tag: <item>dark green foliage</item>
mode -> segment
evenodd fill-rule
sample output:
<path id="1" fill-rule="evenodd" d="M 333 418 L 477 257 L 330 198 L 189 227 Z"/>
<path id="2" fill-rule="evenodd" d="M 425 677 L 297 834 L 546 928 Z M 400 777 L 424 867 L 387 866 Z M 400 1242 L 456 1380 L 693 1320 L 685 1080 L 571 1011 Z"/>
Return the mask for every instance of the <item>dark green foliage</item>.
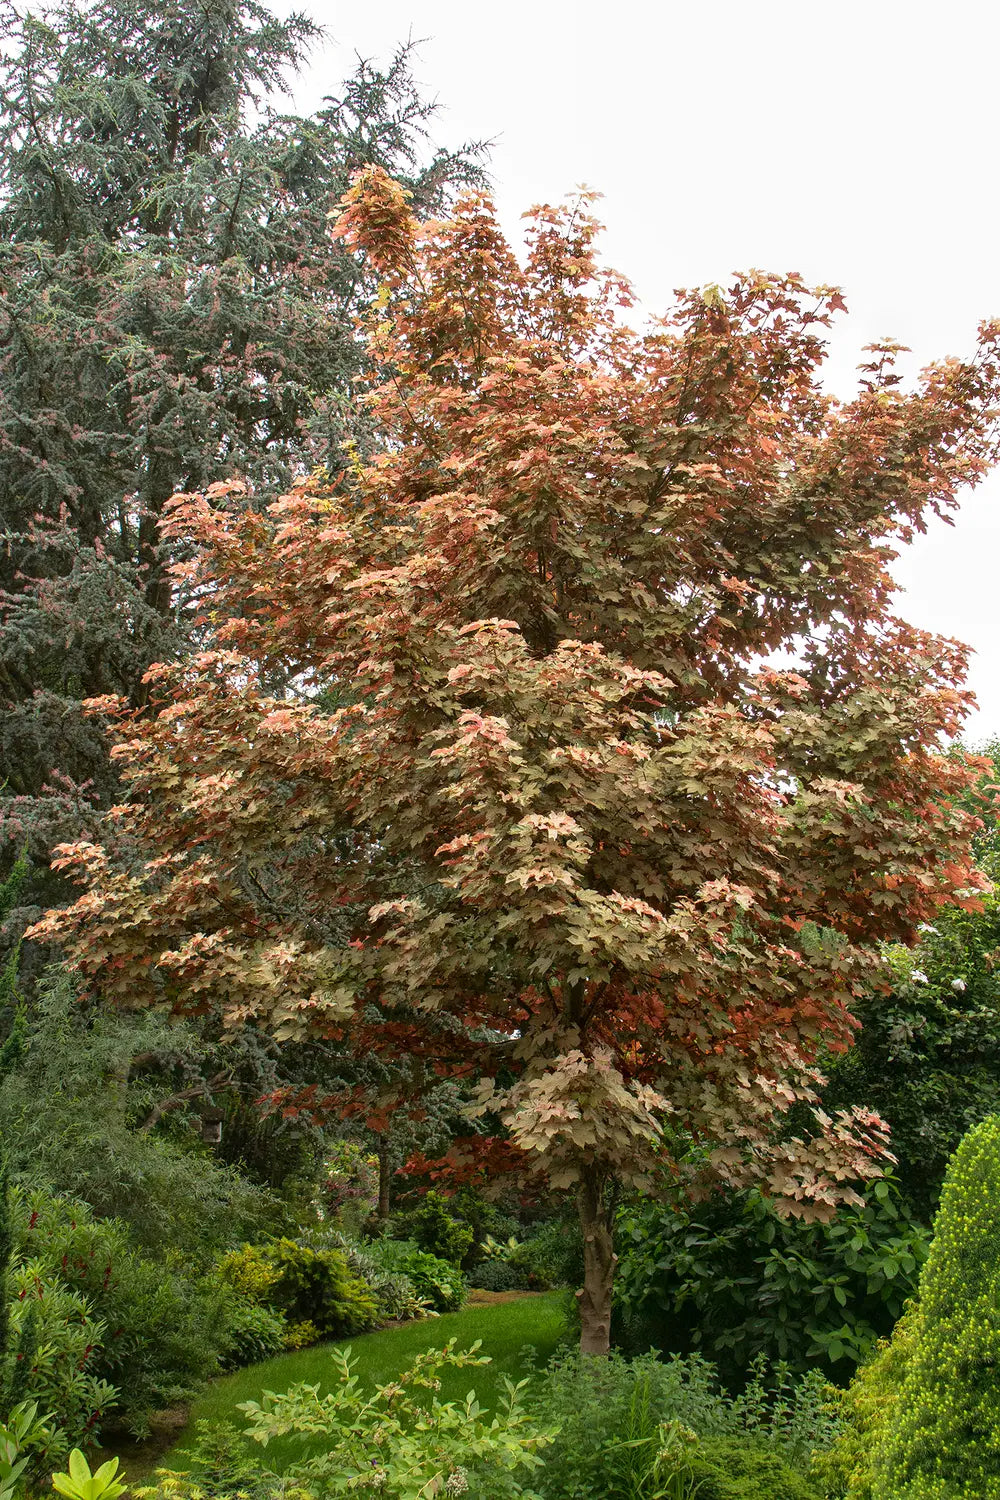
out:
<path id="1" fill-rule="evenodd" d="M 897 1165 L 894 1172 L 906 1197 L 927 1221 L 933 1212 L 949 1158 L 968 1129 L 1000 1107 L 1000 893 L 985 896 L 981 912 L 944 908 L 913 950 L 890 950 L 891 995 L 875 995 L 854 1005 L 862 1028 L 852 1049 L 828 1062 L 824 1105 L 829 1111 L 858 1103 L 876 1110 L 889 1122 Z M 1000 872 L 1000 856 L 990 851 L 983 865 L 995 880 Z"/>
<path id="2" fill-rule="evenodd" d="M 473 1268 L 469 1274 L 470 1285 L 478 1289 L 496 1292 L 513 1290 L 521 1287 L 521 1278 L 517 1270 L 505 1260 L 498 1258 L 492 1258 L 481 1262 Z"/>
<path id="3" fill-rule="evenodd" d="M 267 1291 L 268 1300 L 283 1311 L 289 1323 L 311 1322 L 324 1338 L 339 1338 L 365 1331 L 375 1326 L 378 1315 L 377 1304 L 370 1288 L 358 1277 L 353 1274 L 343 1253 L 334 1249 L 317 1249 L 283 1237 L 266 1249 L 267 1258 L 279 1273 L 279 1277 Z"/>
<path id="4" fill-rule="evenodd" d="M 873 1500 L 996 1500 L 1000 1495 L 1000 1388 L 997 1381 L 997 1335 L 1000 1304 L 1000 1258 L 997 1229 L 1000 1218 L 1000 1116 L 991 1117 L 972 1130 L 957 1150 L 945 1180 L 929 1258 L 922 1274 L 911 1345 L 881 1447 L 874 1460 Z"/>
<path id="5" fill-rule="evenodd" d="M 428 1253 L 457 1266 L 461 1265 L 473 1245 L 474 1235 L 473 1228 L 450 1212 L 450 1201 L 437 1191 L 429 1191 L 413 1209 L 395 1215 L 392 1222 L 393 1236 L 403 1240 L 411 1240 Z"/>
<path id="6" fill-rule="evenodd" d="M 7 6 L 0 29 L 0 488 L 4 496 L 5 545 L 0 560 L 0 856 L 30 845 L 33 902 L 53 905 L 63 888 L 46 869 L 49 850 L 62 838 L 86 835 L 118 789 L 98 724 L 80 716 L 80 699 L 112 692 L 143 702 L 142 675 L 151 662 L 175 654 L 190 623 L 169 585 L 156 525 L 170 493 L 240 474 L 258 495 L 283 484 L 296 469 L 343 462 L 338 445 L 350 428 L 364 442 L 347 396 L 361 360 L 351 321 L 375 285 L 362 264 L 330 241 L 327 216 L 357 166 L 375 161 L 409 183 L 419 213 L 438 207 L 450 185 L 476 176 L 479 151 L 424 151 L 432 109 L 417 94 L 404 47 L 384 70 L 364 62 L 309 119 L 281 112 L 276 94 L 319 39 L 318 27 L 297 12 L 281 20 L 255 0 L 103 0 L 83 8 L 60 0 L 41 18 Z"/>
<path id="7" fill-rule="evenodd" d="M 557 1286 L 580 1286 L 583 1276 L 583 1251 L 579 1225 L 575 1220 L 562 1219 L 548 1222 L 538 1227 L 511 1251 L 507 1259 L 520 1278 L 520 1284 L 528 1289 L 541 1290 Z"/>
<path id="8" fill-rule="evenodd" d="M 7 932 L 8 920 L 15 909 L 28 873 L 28 860 L 23 849 L 6 878 L 0 882 L 0 954 L 7 954 L 0 962 L 0 1033 L 3 1039 L 0 1043 L 0 1084 L 19 1063 L 23 1055 L 26 1043 L 26 1020 L 19 982 L 19 967 L 21 944 L 16 935 Z"/>
<path id="9" fill-rule="evenodd" d="M 86 1201 L 97 1215 L 122 1219 L 136 1244 L 155 1257 L 175 1249 L 189 1265 L 209 1264 L 222 1249 L 283 1226 L 283 1209 L 275 1197 L 215 1160 L 200 1143 L 199 1118 L 174 1109 L 163 1115 L 160 1129 L 143 1128 L 159 1105 L 188 1088 L 216 1066 L 193 1028 L 154 1014 L 119 1013 L 77 1001 L 66 978 L 54 974 L 38 993 L 27 1030 L 28 1046 L 15 1071 L 0 1083 L 0 1133 L 7 1143 L 13 1177 Z"/>
<path id="10" fill-rule="evenodd" d="M 9 1274 L 14 1247 L 14 1240 L 10 1216 L 9 1189 L 9 1173 L 6 1159 L 0 1155 L 0 1421 L 13 1403 L 9 1401 L 9 1363 L 13 1354 L 11 1347 L 10 1300 Z"/>
<path id="11" fill-rule="evenodd" d="M 834 1425 L 825 1411 L 824 1380 L 815 1374 L 793 1384 L 781 1369 L 765 1373 L 762 1366 L 742 1396 L 733 1399 L 721 1392 L 714 1369 L 696 1356 L 662 1362 L 648 1355 L 629 1362 L 618 1355 L 602 1360 L 574 1355 L 557 1359 L 534 1387 L 532 1409 L 539 1423 L 555 1422 L 561 1428 L 534 1483 L 543 1500 L 609 1500 L 615 1496 L 652 1500 L 670 1467 L 691 1469 L 699 1478 L 716 1484 L 719 1500 L 742 1494 L 735 1470 L 760 1487 L 745 1491 L 761 1500 L 771 1494 L 789 1500 L 814 1500 L 810 1489 L 765 1489 L 768 1478 L 778 1486 L 791 1474 L 807 1470 L 811 1451 L 830 1442 Z M 677 1463 L 656 1469 L 656 1454 L 665 1449 Z M 684 1496 L 684 1489 L 663 1489 L 662 1494 Z"/>
<path id="12" fill-rule="evenodd" d="M 231 1370 L 262 1361 L 282 1351 L 288 1324 L 284 1316 L 268 1307 L 256 1304 L 242 1297 L 233 1295 L 227 1299 L 225 1313 L 225 1339 L 221 1357 L 223 1369 Z"/>
<path id="13" fill-rule="evenodd" d="M 414 1243 L 386 1239 L 373 1241 L 370 1246 L 370 1252 L 377 1265 L 389 1272 L 403 1274 L 409 1279 L 417 1295 L 428 1303 L 437 1312 L 456 1311 L 463 1303 L 467 1289 L 465 1278 L 454 1265 L 422 1250 Z"/>
<path id="14" fill-rule="evenodd" d="M 616 1279 L 615 1333 L 622 1346 L 684 1352 L 698 1349 L 719 1366 L 728 1384 L 740 1384 L 755 1357 L 787 1362 L 795 1371 L 819 1368 L 843 1379 L 891 1329 L 913 1291 L 927 1250 L 928 1232 L 908 1218 L 900 1194 L 889 1179 L 869 1187 L 863 1208 L 842 1209 L 833 1222 L 812 1224 L 781 1218 L 759 1194 L 721 1195 L 695 1209 L 679 1205 L 641 1204 L 622 1212 L 620 1223 L 621 1260 Z"/>
<path id="15" fill-rule="evenodd" d="M 112 1221 L 95 1222 L 83 1202 L 54 1198 L 46 1192 L 13 1189 L 12 1200 L 18 1263 L 30 1263 L 85 1300 L 93 1315 L 103 1327 L 102 1347 L 92 1366 L 92 1373 L 117 1388 L 116 1416 L 136 1432 L 143 1432 L 149 1413 L 189 1396 L 218 1366 L 219 1355 L 226 1342 L 226 1303 L 221 1289 L 212 1283 L 194 1279 L 137 1255 L 122 1226 Z"/>

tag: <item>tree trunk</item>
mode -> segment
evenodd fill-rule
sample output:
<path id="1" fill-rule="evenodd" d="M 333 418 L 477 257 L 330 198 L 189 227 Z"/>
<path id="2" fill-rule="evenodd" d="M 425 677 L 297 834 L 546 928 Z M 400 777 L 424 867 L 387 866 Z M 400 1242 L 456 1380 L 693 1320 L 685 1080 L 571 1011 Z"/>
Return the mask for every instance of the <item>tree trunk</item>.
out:
<path id="1" fill-rule="evenodd" d="M 390 1166 L 388 1145 L 385 1136 L 379 1132 L 377 1137 L 378 1177 L 378 1200 L 377 1215 L 379 1219 L 384 1221 L 389 1217 L 390 1209 Z"/>
<path id="2" fill-rule="evenodd" d="M 580 1352 L 584 1354 L 604 1356 L 609 1355 L 613 1280 L 617 1257 L 613 1252 L 612 1208 L 607 1198 L 605 1174 L 599 1168 L 585 1168 L 578 1188 L 578 1207 L 583 1243 L 584 1285 L 577 1293 L 581 1324 Z"/>

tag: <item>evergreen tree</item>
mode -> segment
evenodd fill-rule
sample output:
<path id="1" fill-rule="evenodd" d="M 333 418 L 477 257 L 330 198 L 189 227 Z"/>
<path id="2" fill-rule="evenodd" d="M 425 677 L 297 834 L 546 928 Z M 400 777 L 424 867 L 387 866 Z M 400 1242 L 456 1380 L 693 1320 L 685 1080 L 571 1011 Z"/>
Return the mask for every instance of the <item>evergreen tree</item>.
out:
<path id="1" fill-rule="evenodd" d="M 151 662 L 174 655 L 185 633 L 156 538 L 159 513 L 172 491 L 240 474 L 258 495 L 306 468 L 339 462 L 347 392 L 360 364 L 352 317 L 373 287 L 362 260 L 331 243 L 326 219 L 357 165 L 378 161 L 406 179 L 419 212 L 433 211 L 454 183 L 478 176 L 478 149 L 423 154 L 432 108 L 416 92 L 405 47 L 383 72 L 366 62 L 312 118 L 283 113 L 272 101 L 321 33 L 301 14 L 281 21 L 253 0 L 104 0 L 83 9 L 66 0 L 44 21 L 10 10 L 4 25 L 0 81 L 0 489 L 4 497 L 0 587 L 0 848 L 8 862 L 26 840 L 36 867 L 56 841 L 91 827 L 96 810 L 119 795 L 100 732 L 79 713 L 79 699 L 111 691 L 141 702 L 143 674 Z M 59 899 L 52 880 L 35 898 Z"/>
<path id="2" fill-rule="evenodd" d="M 996 1353 L 1000 1324 L 1000 1257 L 997 1252 L 998 1184 L 1000 1180 L 1000 1116 L 992 1116 L 972 1130 L 959 1147 L 946 1176 L 931 1251 L 922 1275 L 913 1344 L 883 1444 L 875 1462 L 874 1500 L 996 1500 L 1000 1495 L 1000 1393 L 996 1378 Z"/>

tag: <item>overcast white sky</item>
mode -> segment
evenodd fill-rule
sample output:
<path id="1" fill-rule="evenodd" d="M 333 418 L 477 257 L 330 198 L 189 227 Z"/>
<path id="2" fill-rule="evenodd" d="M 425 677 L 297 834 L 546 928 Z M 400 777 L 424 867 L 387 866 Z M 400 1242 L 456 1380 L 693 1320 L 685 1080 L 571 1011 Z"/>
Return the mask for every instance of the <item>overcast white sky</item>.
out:
<path id="1" fill-rule="evenodd" d="M 850 310 L 835 338 L 831 383 L 839 394 L 850 389 L 856 350 L 873 338 L 889 335 L 912 347 L 911 370 L 941 355 L 969 353 L 979 319 L 1000 314 L 1000 108 L 996 79 L 1000 45 L 1000 8 L 991 0 L 954 0 L 948 5 L 896 0 L 758 0 L 754 5 L 728 0 L 509 1 L 488 6 L 461 0 L 378 0 L 367 6 L 297 0 L 328 32 L 328 42 L 294 90 L 295 106 L 308 111 L 353 69 L 353 53 L 384 61 L 408 34 L 423 40 L 415 70 L 427 93 L 440 99 L 437 137 L 449 145 L 470 137 L 495 138 L 491 167 L 498 206 L 508 233 L 517 233 L 519 214 L 534 202 L 558 200 L 582 182 L 603 192 L 606 258 L 630 277 L 649 312 L 666 309 L 674 287 L 724 281 L 734 269 L 798 270 L 808 279 L 841 284 Z M 967 499 L 953 528 L 938 525 L 897 563 L 903 613 L 914 622 L 975 646 L 971 679 L 981 707 L 968 729 L 973 738 L 1000 731 L 1000 643 L 996 639 L 1000 488 L 998 475 Z"/>

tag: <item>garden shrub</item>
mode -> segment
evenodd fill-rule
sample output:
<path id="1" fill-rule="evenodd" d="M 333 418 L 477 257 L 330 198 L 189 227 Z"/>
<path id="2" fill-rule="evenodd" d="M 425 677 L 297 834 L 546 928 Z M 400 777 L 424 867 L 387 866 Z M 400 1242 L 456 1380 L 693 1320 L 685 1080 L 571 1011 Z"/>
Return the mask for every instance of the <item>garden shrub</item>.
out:
<path id="1" fill-rule="evenodd" d="M 135 1251 L 123 1226 L 114 1221 L 94 1221 L 85 1203 L 15 1187 L 10 1194 L 11 1216 L 20 1258 L 86 1301 L 91 1316 L 103 1325 L 103 1335 L 88 1364 L 95 1376 L 118 1388 L 114 1417 L 138 1435 L 147 1431 L 149 1413 L 189 1396 L 217 1368 L 226 1340 L 226 1300 L 218 1284 L 185 1276 L 176 1269 L 147 1260 Z"/>
<path id="2" fill-rule="evenodd" d="M 474 1238 L 473 1228 L 449 1211 L 449 1201 L 440 1193 L 431 1190 L 423 1197 L 418 1206 L 393 1216 L 393 1234 L 403 1240 L 412 1241 L 422 1250 L 456 1266 L 460 1266 L 472 1247 Z"/>
<path id="3" fill-rule="evenodd" d="M 703 1442 L 689 1460 L 690 1493 L 699 1500 L 824 1500 L 823 1491 L 779 1454 L 744 1440 L 716 1439 Z"/>
<path id="4" fill-rule="evenodd" d="M 555 1220 L 544 1224 L 514 1248 L 506 1258 L 519 1277 L 519 1284 L 527 1289 L 543 1290 L 558 1286 L 578 1286 L 582 1284 L 583 1274 L 582 1243 L 578 1224 Z"/>
<path id="5" fill-rule="evenodd" d="M 286 1476 L 312 1494 L 331 1496 L 376 1492 L 384 1500 L 415 1500 L 419 1496 L 471 1494 L 511 1497 L 525 1493 L 521 1480 L 539 1466 L 538 1452 L 551 1438 L 544 1425 L 531 1421 L 520 1399 L 521 1391 L 508 1383 L 508 1397 L 494 1414 L 481 1411 L 472 1393 L 464 1403 L 441 1403 L 436 1394 L 444 1368 L 482 1365 L 490 1362 L 474 1350 L 457 1352 L 454 1339 L 445 1348 L 424 1352 L 389 1385 L 366 1392 L 353 1374 L 349 1351 L 331 1351 L 332 1390 L 321 1397 L 318 1386 L 296 1385 L 284 1394 L 264 1393 L 261 1401 L 241 1403 L 251 1437 L 264 1444 L 277 1437 L 300 1439 L 306 1452 L 289 1466 Z M 482 1471 L 489 1488 L 477 1482 Z M 325 1439 L 317 1452 L 316 1437 Z"/>
<path id="6" fill-rule="evenodd" d="M 1000 1383 L 997 1378 L 998 1326 L 1000 1322 L 1000 1258 L 997 1229 L 1000 1212 L 1000 1116 L 994 1115 L 973 1129 L 960 1144 L 946 1174 L 929 1257 L 921 1279 L 911 1347 L 880 1450 L 876 1453 L 872 1500 L 996 1500 L 1000 1495 Z"/>
<path id="7" fill-rule="evenodd" d="M 454 1265 L 422 1250 L 412 1242 L 389 1240 L 375 1240 L 370 1247 L 370 1252 L 377 1265 L 391 1273 L 405 1275 L 413 1286 L 418 1297 L 424 1300 L 435 1312 L 448 1312 L 458 1310 L 466 1297 L 467 1286 L 464 1276 Z"/>
<path id="8" fill-rule="evenodd" d="M 283 1340 L 283 1345 L 286 1350 L 293 1351 L 312 1346 L 321 1341 L 321 1332 L 309 1318 L 294 1323 L 286 1324 Z"/>
<path id="9" fill-rule="evenodd" d="M 11 1328 L 16 1340 L 26 1316 L 36 1319 L 37 1346 L 25 1390 L 27 1399 L 36 1403 L 45 1423 L 45 1433 L 35 1446 L 50 1465 L 60 1461 L 71 1448 L 96 1442 L 109 1412 L 119 1401 L 119 1391 L 99 1374 L 103 1351 L 104 1325 L 94 1318 L 84 1297 L 70 1289 L 43 1260 L 22 1262 L 10 1272 L 9 1286 L 13 1301 Z"/>
<path id="10" fill-rule="evenodd" d="M 649 1354 L 628 1361 L 617 1353 L 599 1361 L 575 1353 L 558 1357 L 532 1387 L 532 1406 L 540 1421 L 558 1429 L 535 1485 L 545 1500 L 607 1496 L 607 1476 L 614 1471 L 620 1484 L 638 1483 L 651 1475 L 666 1430 L 690 1430 L 702 1442 L 725 1439 L 768 1453 L 803 1472 L 814 1449 L 827 1446 L 836 1432 L 835 1420 L 826 1410 L 826 1383 L 819 1373 L 794 1380 L 783 1367 L 768 1371 L 759 1361 L 743 1394 L 732 1398 L 721 1391 L 715 1369 L 698 1355 L 661 1361 Z"/>
<path id="11" fill-rule="evenodd" d="M 830 1402 L 840 1421 L 840 1429 L 830 1446 L 817 1452 L 813 1460 L 816 1476 L 827 1493 L 838 1496 L 850 1496 L 852 1500 L 872 1500 L 875 1458 L 881 1451 L 915 1341 L 917 1313 L 912 1305 L 904 1314 L 888 1340 L 880 1340 L 872 1357 L 860 1367 L 847 1388 L 830 1392 Z"/>
<path id="12" fill-rule="evenodd" d="M 391 1271 L 379 1263 L 370 1245 L 360 1245 L 339 1231 L 329 1231 L 326 1237 L 328 1243 L 343 1253 L 353 1273 L 368 1285 L 376 1301 L 379 1322 L 408 1321 L 425 1315 L 430 1304 L 419 1295 L 412 1281 L 403 1271 Z"/>
<path id="13" fill-rule="evenodd" d="M 248 1244 L 225 1254 L 218 1263 L 218 1273 L 220 1278 L 235 1294 L 253 1304 L 267 1303 L 270 1299 L 270 1294 L 281 1273 L 268 1256 L 266 1246 Z"/>
<path id="14" fill-rule="evenodd" d="M 478 1289 L 495 1292 L 500 1292 L 517 1289 L 522 1285 L 522 1279 L 515 1267 L 505 1260 L 498 1258 L 483 1261 L 472 1269 L 469 1274 L 470 1285 Z"/>
<path id="15" fill-rule="evenodd" d="M 268 1307 L 234 1296 L 227 1304 L 225 1322 L 226 1331 L 222 1357 L 223 1368 L 233 1370 L 249 1364 L 261 1362 L 288 1347 L 287 1338 L 289 1331 L 287 1322 L 282 1314 Z"/>
<path id="16" fill-rule="evenodd" d="M 266 1255 L 279 1274 L 268 1293 L 269 1302 L 284 1312 L 290 1323 L 311 1322 L 323 1338 L 344 1337 L 371 1329 L 377 1322 L 378 1308 L 370 1288 L 352 1272 L 343 1252 L 332 1248 L 318 1249 L 288 1238 L 283 1238 L 267 1246 Z"/>
<path id="17" fill-rule="evenodd" d="M 630 1353 L 652 1348 L 677 1352 L 700 1351 L 720 1368 L 727 1383 L 739 1384 L 755 1356 L 786 1363 L 799 1372 L 822 1365 L 833 1378 L 845 1377 L 870 1354 L 878 1338 L 888 1334 L 915 1289 L 930 1237 L 925 1229 L 909 1219 L 895 1184 L 885 1178 L 870 1186 L 863 1207 L 843 1208 L 831 1223 L 807 1223 L 781 1218 L 759 1193 L 719 1196 L 695 1210 L 683 1204 L 641 1204 L 622 1212 L 619 1223 L 620 1264 L 616 1276 L 615 1341 Z"/>

